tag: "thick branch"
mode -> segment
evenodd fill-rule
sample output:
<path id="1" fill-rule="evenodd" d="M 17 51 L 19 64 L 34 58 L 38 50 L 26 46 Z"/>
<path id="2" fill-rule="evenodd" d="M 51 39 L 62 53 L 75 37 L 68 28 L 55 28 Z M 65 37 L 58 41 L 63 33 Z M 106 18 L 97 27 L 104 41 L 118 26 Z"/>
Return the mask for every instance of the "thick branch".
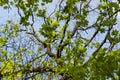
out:
<path id="1" fill-rule="evenodd" d="M 47 46 L 47 50 L 46 54 L 47 54 L 51 57 L 52 57 L 56 58 L 56 54 L 52 53 L 51 48 L 50 46 Z"/>
<path id="2" fill-rule="evenodd" d="M 92 37 L 86 45 L 85 43 L 85 46 L 86 48 L 95 37 L 98 33 L 100 31 L 96 30 Z"/>
<path id="3" fill-rule="evenodd" d="M 69 43 L 70 42 L 66 42 L 66 43 L 59 45 L 59 48 L 57 54 L 57 58 L 60 58 L 62 53 L 61 52 L 63 51 L 64 47 L 68 45 Z M 78 28 L 78 26 L 75 26 L 73 30 L 70 35 L 70 36 L 67 37 L 67 39 L 71 39 L 74 35 L 76 32 Z"/>
<path id="4" fill-rule="evenodd" d="M 93 57 L 88 60 L 88 61 L 84 63 L 83 67 L 86 67 L 88 63 L 94 59 L 97 54 L 98 50 L 99 51 L 106 41 L 109 35 L 112 28 L 114 24 L 110 26 L 109 25 L 109 29 L 103 41 L 102 41 L 100 46 L 94 51 L 92 55 Z M 120 11 L 120 9 L 116 11 L 105 20 L 110 19 L 116 14 Z M 114 47 L 113 45 L 112 49 Z M 116 16 L 115 15 L 115 17 L 116 17 Z M 103 19 L 102 18 L 102 20 L 103 20 Z"/>
<path id="5" fill-rule="evenodd" d="M 39 35 L 29 32 L 26 31 L 26 33 L 34 36 L 38 41 L 39 42 L 46 48 L 46 44 L 37 36 Z"/>
<path id="6" fill-rule="evenodd" d="M 40 39 L 36 33 L 34 33 L 26 32 L 26 33 L 34 36 L 44 47 L 45 48 L 47 48 L 46 54 L 47 54 L 51 57 L 57 58 L 56 57 L 56 55 L 55 54 L 51 52 L 51 50 L 50 46 L 47 46 L 46 43 L 45 43 Z"/>
<path id="7" fill-rule="evenodd" d="M 57 58 L 60 58 L 61 56 L 61 45 L 65 37 L 65 32 L 66 34 L 67 27 L 65 27 L 63 33 L 62 39 L 61 39 L 58 47 L 59 47 L 58 51 L 57 52 Z M 68 24 L 69 22 L 69 20 L 67 20 L 65 24 Z"/>
<path id="8" fill-rule="evenodd" d="M 112 28 L 113 27 L 109 28 L 109 29 L 103 41 L 102 41 L 100 46 L 93 52 L 91 56 L 93 56 L 91 59 L 90 57 L 88 61 L 84 63 L 83 67 L 86 67 L 88 63 L 94 59 L 98 52 L 104 44 L 106 41 L 109 35 Z"/>
<path id="9" fill-rule="evenodd" d="M 10 74 L 9 72 L 4 74 L 0 74 L 0 78 L 3 78 L 4 76 L 8 76 L 12 74 L 15 75 L 19 73 L 20 71 L 22 74 L 31 73 L 38 73 L 51 72 L 55 73 L 55 70 L 54 72 L 53 67 L 39 67 L 31 69 L 29 68 L 25 68 L 21 70 L 14 72 Z M 0 73 L 1 73 L 1 72 L 0 71 Z"/>

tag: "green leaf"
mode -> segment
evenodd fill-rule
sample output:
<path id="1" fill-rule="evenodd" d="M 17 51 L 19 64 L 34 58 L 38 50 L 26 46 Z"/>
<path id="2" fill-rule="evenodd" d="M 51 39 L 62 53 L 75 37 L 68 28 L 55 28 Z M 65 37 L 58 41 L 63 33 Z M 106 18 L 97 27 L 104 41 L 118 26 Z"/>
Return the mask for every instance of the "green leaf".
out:
<path id="1" fill-rule="evenodd" d="M 55 20 L 56 21 L 52 21 L 52 26 L 55 27 L 59 26 L 59 22 Z"/>
<path id="2" fill-rule="evenodd" d="M 57 19 L 59 16 L 59 11 L 56 11 L 55 16 Z"/>
<path id="3" fill-rule="evenodd" d="M 0 45 L 4 46 L 6 44 L 6 40 L 3 36 L 1 39 L 0 37 Z"/>
<path id="4" fill-rule="evenodd" d="M 40 17 L 44 17 L 46 13 L 46 10 L 45 9 L 41 10 L 42 9 L 38 10 L 37 16 Z"/>
<path id="5" fill-rule="evenodd" d="M 118 30 L 113 30 L 112 33 L 112 35 L 116 35 L 116 37 L 119 33 Z"/>

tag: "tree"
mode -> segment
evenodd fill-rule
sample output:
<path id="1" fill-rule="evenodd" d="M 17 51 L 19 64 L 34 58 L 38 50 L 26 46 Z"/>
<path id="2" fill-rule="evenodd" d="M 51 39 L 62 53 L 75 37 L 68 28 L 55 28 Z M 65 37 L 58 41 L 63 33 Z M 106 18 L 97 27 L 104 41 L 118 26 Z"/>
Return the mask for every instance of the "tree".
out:
<path id="1" fill-rule="evenodd" d="M 7 18 L 8 20 L 0 25 L 0 79 L 4 80 L 8 79 L 9 80 L 26 80 L 30 79 L 35 80 L 54 80 L 52 79 L 59 80 L 87 80 L 85 79 L 94 80 L 103 80 L 108 79 L 119 80 L 120 78 L 120 35 L 118 23 L 119 19 L 118 17 L 118 13 L 120 10 L 119 3 L 111 0 L 0 0 L 0 6 L 11 15 L 14 14 L 18 15 L 11 18 Z M 1 15 L 5 13 L 0 14 Z"/>

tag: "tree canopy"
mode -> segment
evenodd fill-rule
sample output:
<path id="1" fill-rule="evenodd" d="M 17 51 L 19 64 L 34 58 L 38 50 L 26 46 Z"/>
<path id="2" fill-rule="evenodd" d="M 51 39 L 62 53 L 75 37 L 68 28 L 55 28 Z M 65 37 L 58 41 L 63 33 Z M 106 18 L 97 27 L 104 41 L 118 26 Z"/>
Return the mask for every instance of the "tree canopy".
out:
<path id="1" fill-rule="evenodd" d="M 118 15 L 120 9 L 119 5 L 120 1 L 110 0 L 0 0 L 0 58 L 0 80 L 108 80 L 106 79 L 119 80 L 120 78 L 120 25 L 119 23 L 120 19 Z"/>

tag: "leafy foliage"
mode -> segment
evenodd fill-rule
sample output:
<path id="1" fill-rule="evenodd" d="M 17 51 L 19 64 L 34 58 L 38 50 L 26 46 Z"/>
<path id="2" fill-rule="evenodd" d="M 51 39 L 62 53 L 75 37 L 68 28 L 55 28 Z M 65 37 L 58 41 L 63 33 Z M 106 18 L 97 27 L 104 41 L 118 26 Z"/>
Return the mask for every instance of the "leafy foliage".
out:
<path id="1" fill-rule="evenodd" d="M 1 11 L 6 11 L 7 15 L 11 15 L 15 14 L 18 15 L 13 17 L 15 18 L 10 18 L 3 23 L 5 24 L 0 23 L 0 79 L 5 80 L 25 80 L 29 79 L 42 80 L 87 80 L 87 79 L 92 80 L 103 80 L 107 79 L 118 80 L 120 79 L 120 34 L 120 28 L 118 27 L 118 23 L 119 19 L 117 14 L 120 10 L 119 3 L 111 0 L 71 0 L 0 0 L 0 5 L 2 9 Z M 0 16 L 4 14 L 3 12 Z M 95 6 L 94 8 L 93 3 Z"/>

